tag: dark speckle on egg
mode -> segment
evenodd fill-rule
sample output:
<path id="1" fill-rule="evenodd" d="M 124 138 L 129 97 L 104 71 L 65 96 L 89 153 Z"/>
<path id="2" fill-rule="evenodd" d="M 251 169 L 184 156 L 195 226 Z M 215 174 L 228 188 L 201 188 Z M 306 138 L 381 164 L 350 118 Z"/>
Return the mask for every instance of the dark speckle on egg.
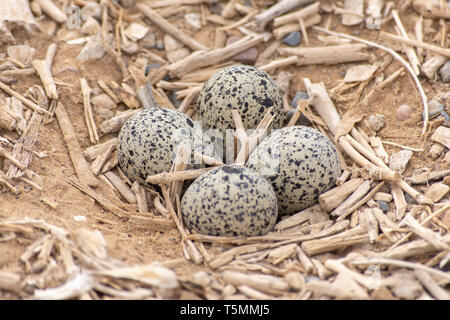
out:
<path id="1" fill-rule="evenodd" d="M 181 204 L 182 217 L 186 225 L 191 231 L 212 236 L 256 236 L 263 235 L 272 230 L 275 224 L 278 212 L 276 195 L 271 186 L 264 178 L 246 167 L 238 165 L 227 165 L 215 168 L 199 177 L 191 184 L 182 197 Z"/>
<path id="2" fill-rule="evenodd" d="M 192 151 L 194 150 L 219 160 L 219 157 L 212 143 L 207 135 L 203 134 L 201 126 L 193 121 L 183 113 L 177 111 L 160 108 L 151 108 L 140 111 L 127 120 L 120 131 L 118 144 L 119 166 L 126 176 L 132 181 L 137 181 L 146 186 L 145 180 L 147 176 L 170 171 L 174 159 L 177 146 L 181 143 L 185 143 Z M 196 164 L 192 155 L 186 169 L 191 169 L 200 168 L 202 164 Z"/>
<path id="3" fill-rule="evenodd" d="M 262 141 L 250 155 L 246 165 L 247 167 L 264 176 L 271 184 L 277 195 L 280 214 L 292 214 L 314 205 L 320 194 L 332 188 L 341 172 L 340 163 L 335 145 L 324 135 L 314 128 L 299 126 L 292 126 L 275 131 Z"/>

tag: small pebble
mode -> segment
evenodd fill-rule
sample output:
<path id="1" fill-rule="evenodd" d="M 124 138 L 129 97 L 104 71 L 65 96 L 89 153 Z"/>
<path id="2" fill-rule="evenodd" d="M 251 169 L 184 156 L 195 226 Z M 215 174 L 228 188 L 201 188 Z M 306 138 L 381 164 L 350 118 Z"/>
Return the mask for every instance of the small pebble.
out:
<path id="1" fill-rule="evenodd" d="M 397 120 L 402 121 L 406 120 L 410 117 L 413 112 L 413 110 L 409 105 L 405 104 L 404 104 L 397 108 L 396 112 L 396 116 Z"/>
<path id="2" fill-rule="evenodd" d="M 247 65 L 253 65 L 258 57 L 258 53 L 257 49 L 253 48 L 250 48 L 230 58 L 229 60 Z M 241 39 L 240 38 L 236 36 L 232 36 L 227 39 L 226 44 L 227 46 Z"/>
<path id="3" fill-rule="evenodd" d="M 416 200 L 413 197 L 406 193 L 404 193 L 405 199 L 408 204 L 417 204 Z"/>
<path id="4" fill-rule="evenodd" d="M 428 112 L 429 118 L 427 119 L 431 119 L 437 116 L 443 111 L 444 111 L 444 105 L 435 100 L 430 100 L 428 103 Z M 424 121 L 425 117 L 425 112 L 423 112 L 422 114 L 422 118 Z"/>
<path id="5" fill-rule="evenodd" d="M 164 49 L 164 43 L 162 41 L 158 40 L 156 40 L 155 46 L 155 50 L 156 49 L 160 51 L 163 51 Z"/>
<path id="6" fill-rule="evenodd" d="M 438 144 L 433 144 L 429 152 L 431 156 L 433 159 L 437 159 L 444 151 L 445 147 L 443 145 L 436 143 Z"/>
<path id="7" fill-rule="evenodd" d="M 181 105 L 182 101 L 178 99 L 175 91 L 174 91 L 169 95 L 169 99 L 172 104 L 177 108 Z"/>
<path id="8" fill-rule="evenodd" d="M 297 108 L 298 101 L 301 100 L 307 100 L 309 97 L 307 93 L 308 92 L 302 91 L 298 91 L 300 92 L 297 92 L 293 99 L 292 99 L 290 104 L 293 108 Z"/>
<path id="9" fill-rule="evenodd" d="M 90 16 L 98 20 L 101 18 L 102 9 L 101 8 L 100 4 L 93 2 L 87 2 L 80 11 L 81 15 L 81 19 L 84 21 L 86 21 L 89 16 Z"/>
<path id="10" fill-rule="evenodd" d="M 141 40 L 141 43 L 143 47 L 148 49 L 150 48 L 154 48 L 156 44 L 156 36 L 152 33 L 148 32 L 145 37 Z"/>
<path id="11" fill-rule="evenodd" d="M 200 30 L 202 26 L 201 19 L 200 15 L 196 13 L 188 13 L 190 14 L 186 14 L 185 17 L 184 17 L 189 26 L 195 31 L 196 31 Z"/>
<path id="12" fill-rule="evenodd" d="M 146 66 L 145 71 L 145 76 L 147 76 L 150 72 L 151 70 L 157 68 L 155 69 L 159 69 L 161 66 L 157 64 L 150 64 Z"/>
<path id="13" fill-rule="evenodd" d="M 444 83 L 449 83 L 450 81 L 450 60 L 446 60 L 448 61 L 441 67 L 439 71 L 441 78 Z"/>
<path id="14" fill-rule="evenodd" d="M 312 124 L 311 123 L 307 117 L 303 114 L 301 114 L 295 125 L 299 125 L 304 126 L 311 127 Z M 287 125 L 294 114 L 296 110 L 295 109 L 291 109 L 285 113 L 284 126 L 286 126 Z"/>
<path id="15" fill-rule="evenodd" d="M 367 120 L 369 128 L 376 133 L 377 132 L 383 128 L 385 123 L 385 118 L 383 115 L 379 114 L 374 114 L 376 115 L 370 115 Z"/>
<path id="16" fill-rule="evenodd" d="M 449 126 L 450 124 L 450 115 L 445 111 L 441 111 L 441 115 L 445 120 L 444 124 L 445 126 Z"/>
<path id="17" fill-rule="evenodd" d="M 86 34 L 87 35 L 94 35 L 98 33 L 100 29 L 100 25 L 97 20 L 90 16 L 88 16 L 86 21 L 83 25 L 81 29 L 82 33 Z"/>
<path id="18" fill-rule="evenodd" d="M 283 40 L 282 43 L 286 44 L 286 45 L 294 47 L 299 45 L 301 41 L 301 33 L 298 31 L 297 31 L 289 33 Z"/>
<path id="19" fill-rule="evenodd" d="M 379 207 L 384 213 L 389 211 L 390 209 L 389 204 L 387 202 L 380 200 L 377 201 L 377 202 L 379 206 Z"/>
<path id="20" fill-rule="evenodd" d="M 117 106 L 115 102 L 110 98 L 110 96 L 104 93 L 102 93 L 100 94 L 95 96 L 91 99 L 91 103 L 94 105 L 98 108 L 114 110 Z"/>

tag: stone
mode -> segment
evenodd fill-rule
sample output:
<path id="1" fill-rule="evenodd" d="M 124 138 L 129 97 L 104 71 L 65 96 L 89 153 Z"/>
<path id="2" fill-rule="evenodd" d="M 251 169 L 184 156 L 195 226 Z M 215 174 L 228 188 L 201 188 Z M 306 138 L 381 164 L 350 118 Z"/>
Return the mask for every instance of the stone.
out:
<path id="1" fill-rule="evenodd" d="M 157 64 L 150 64 L 146 66 L 145 71 L 145 76 L 149 76 L 148 75 L 152 69 L 157 69 L 161 68 L 161 66 Z"/>
<path id="2" fill-rule="evenodd" d="M 165 47 L 164 48 L 164 43 L 162 41 L 158 40 L 156 40 L 155 47 L 156 50 L 163 51 Z"/>
<path id="3" fill-rule="evenodd" d="M 310 127 L 312 125 L 308 118 L 303 114 L 302 113 L 296 123 L 296 125 L 301 125 Z M 297 109 L 291 109 L 285 113 L 284 126 L 287 125 L 294 114 L 296 110 Z"/>
<path id="4" fill-rule="evenodd" d="M 129 26 L 125 31 L 125 35 L 131 40 L 133 41 L 137 41 L 143 39 L 147 33 L 149 29 L 149 28 L 138 23 L 132 22 Z"/>
<path id="5" fill-rule="evenodd" d="M 184 18 L 188 25 L 195 31 L 196 31 L 200 30 L 202 26 L 201 19 L 200 15 L 196 13 L 188 13 L 190 14 L 186 14 Z"/>
<path id="6" fill-rule="evenodd" d="M 282 43 L 292 47 L 297 46 L 300 44 L 301 40 L 301 34 L 299 31 L 295 31 L 290 33 L 282 40 Z"/>
<path id="7" fill-rule="evenodd" d="M 91 99 L 92 104 L 99 108 L 103 108 L 113 110 L 115 110 L 117 106 L 115 102 L 110 98 L 110 96 L 104 93 L 100 93 L 102 94 L 97 95 L 92 98 Z"/>
<path id="8" fill-rule="evenodd" d="M 292 99 L 290 104 L 293 108 L 297 108 L 297 104 L 299 100 L 307 100 L 309 97 L 307 93 L 308 92 L 302 91 L 298 91 L 300 92 L 297 92 L 293 99 Z"/>
<path id="9" fill-rule="evenodd" d="M 350 67 L 347 71 L 344 78 L 344 82 L 348 83 L 349 82 L 359 82 L 368 80 L 373 74 L 377 69 L 378 67 L 374 65 L 364 64 L 363 65 L 359 65 Z"/>
<path id="10" fill-rule="evenodd" d="M 448 163 L 449 165 L 450 163 L 450 151 L 447 151 L 446 155 L 444 157 L 444 162 Z"/>
<path id="11" fill-rule="evenodd" d="M 141 39 L 141 44 L 143 47 L 148 49 L 155 48 L 156 42 L 156 37 L 154 33 L 148 32 L 142 40 Z"/>
<path id="12" fill-rule="evenodd" d="M 428 115 L 429 115 L 428 119 L 431 119 L 438 116 L 445 109 L 443 105 L 436 100 L 432 100 L 428 101 Z M 424 121 L 425 117 L 425 112 L 423 112 L 422 114 L 422 118 Z"/>
<path id="13" fill-rule="evenodd" d="M 177 108 L 181 105 L 182 101 L 178 99 L 175 91 L 174 91 L 169 95 L 169 99 L 172 104 Z"/>
<path id="14" fill-rule="evenodd" d="M 381 210 L 385 213 L 389 211 L 390 209 L 390 207 L 388 203 L 384 201 L 380 200 L 379 200 L 377 201 L 376 201 L 380 209 Z"/>
<path id="15" fill-rule="evenodd" d="M 431 137 L 431 140 L 435 142 L 437 142 L 445 146 L 449 149 L 450 149 L 450 128 L 445 127 L 443 126 L 439 126 L 435 131 Z"/>
<path id="16" fill-rule="evenodd" d="M 449 83 L 450 81 L 450 60 L 446 60 L 448 61 L 440 68 L 439 73 L 441 78 L 444 83 Z"/>
<path id="17" fill-rule="evenodd" d="M 97 20 L 92 17 L 93 16 L 88 16 L 86 21 L 83 25 L 81 29 L 82 33 L 86 34 L 87 35 L 93 35 L 97 34 L 100 30 L 100 25 Z"/>
<path id="18" fill-rule="evenodd" d="M 139 47 L 138 43 L 134 42 L 127 42 L 126 44 L 124 43 L 121 44 L 121 50 L 127 54 L 130 55 L 137 53 L 139 51 Z"/>
<path id="19" fill-rule="evenodd" d="M 126 8 L 128 8 L 134 5 L 136 1 L 137 0 L 120 0 L 121 5 Z"/>
<path id="20" fill-rule="evenodd" d="M 101 37 L 102 36 L 98 37 L 97 36 L 90 39 L 83 48 L 77 57 L 77 60 L 82 61 L 88 60 L 91 59 L 101 59 L 105 53 L 102 43 Z"/>
<path id="21" fill-rule="evenodd" d="M 165 50 L 168 52 L 173 51 L 178 49 L 183 48 L 183 44 L 171 36 L 167 34 L 165 34 L 163 39 L 164 45 Z"/>
<path id="22" fill-rule="evenodd" d="M 172 63 L 176 62 L 186 57 L 190 54 L 190 51 L 186 48 L 182 48 L 172 51 L 168 51 L 166 55 L 169 62 Z"/>
<path id="23" fill-rule="evenodd" d="M 445 147 L 440 144 L 433 144 L 429 152 L 431 156 L 434 159 L 438 159 L 436 158 L 440 157 L 443 152 L 445 148 Z"/>
<path id="24" fill-rule="evenodd" d="M 87 2 L 80 11 L 81 15 L 81 19 L 84 21 L 87 21 L 88 17 L 93 17 L 93 18 L 98 20 L 101 18 L 102 10 L 100 4 L 99 4 L 95 2 Z"/>
<path id="25" fill-rule="evenodd" d="M 258 53 L 257 49 L 253 48 L 250 48 L 230 58 L 229 60 L 247 65 L 253 65 L 258 57 Z M 241 38 L 236 36 L 232 36 L 227 39 L 226 45 L 228 45 L 237 41 Z"/>
<path id="26" fill-rule="evenodd" d="M 14 59 L 20 62 L 25 65 L 31 65 L 31 63 L 34 57 L 35 49 L 31 47 L 28 45 L 10 45 L 12 46 L 7 46 L 7 52 L 9 57 Z"/>
<path id="27" fill-rule="evenodd" d="M 389 164 L 389 168 L 401 174 L 405 171 L 407 165 L 412 155 L 412 151 L 408 150 L 402 150 L 390 156 Z"/>
<path id="28" fill-rule="evenodd" d="M 416 200 L 411 196 L 407 193 L 404 193 L 405 200 L 407 203 L 408 204 L 417 204 Z"/>
<path id="29" fill-rule="evenodd" d="M 403 104 L 397 108 L 396 112 L 396 116 L 397 120 L 401 121 L 405 121 L 406 120 L 410 117 L 413 112 L 413 111 L 412 107 L 406 104 Z"/>
<path id="30" fill-rule="evenodd" d="M 425 193 L 425 196 L 432 200 L 433 202 L 437 202 L 443 198 L 448 192 L 450 188 L 450 187 L 445 184 L 439 182 L 431 185 Z"/>
<path id="31" fill-rule="evenodd" d="M 367 120 L 367 123 L 369 127 L 372 131 L 376 133 L 377 132 L 383 128 L 385 123 L 385 119 L 384 115 L 378 114 L 373 114 L 375 115 L 370 115 Z"/>

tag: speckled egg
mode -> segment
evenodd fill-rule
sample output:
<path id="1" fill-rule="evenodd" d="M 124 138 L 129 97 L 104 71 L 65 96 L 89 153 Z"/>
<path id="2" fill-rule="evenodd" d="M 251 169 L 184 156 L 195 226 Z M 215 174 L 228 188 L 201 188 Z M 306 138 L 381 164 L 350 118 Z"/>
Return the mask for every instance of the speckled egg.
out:
<path id="1" fill-rule="evenodd" d="M 202 152 L 205 155 L 219 159 L 214 147 L 209 137 L 204 134 L 200 125 L 181 112 L 160 108 L 151 108 L 140 111 L 127 120 L 121 129 L 118 139 L 118 145 L 119 165 L 121 169 L 128 178 L 133 181 L 137 181 L 146 186 L 145 180 L 147 176 L 170 171 L 173 161 L 175 158 L 178 145 L 183 142 L 194 151 Z M 187 169 L 193 169 L 202 167 L 198 160 L 191 155 L 191 159 L 187 165 Z"/>
<path id="2" fill-rule="evenodd" d="M 270 107 L 274 107 L 272 112 L 275 116 L 270 128 L 281 128 L 284 116 L 283 109 L 283 101 L 281 91 L 268 74 L 251 66 L 243 65 L 235 65 L 226 68 L 213 75 L 205 84 L 198 98 L 198 116 L 204 129 L 220 129 L 223 133 L 227 129 L 235 129 L 232 113 L 233 109 L 238 110 L 242 120 L 245 129 L 255 129 L 262 119 Z"/>
<path id="3" fill-rule="evenodd" d="M 280 214 L 292 214 L 314 205 L 320 194 L 332 188 L 341 172 L 341 166 L 335 146 L 325 135 L 313 128 L 302 126 L 293 126 L 276 130 L 262 141 L 249 156 L 246 166 L 265 177 L 271 184 L 278 198 L 278 205 Z"/>
<path id="4" fill-rule="evenodd" d="M 275 193 L 269 183 L 262 177 L 248 168 L 238 165 L 226 165 L 215 168 L 199 177 L 191 184 L 182 197 L 181 206 L 182 216 L 186 225 L 191 231 L 212 236 L 254 236 L 263 235 L 272 230 L 277 218 L 277 201 Z"/>

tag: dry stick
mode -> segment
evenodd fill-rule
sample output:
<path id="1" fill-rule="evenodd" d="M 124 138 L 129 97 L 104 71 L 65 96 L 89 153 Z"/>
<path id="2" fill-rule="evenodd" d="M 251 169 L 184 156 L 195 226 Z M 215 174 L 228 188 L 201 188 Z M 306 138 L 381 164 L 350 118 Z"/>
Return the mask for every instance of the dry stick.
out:
<path id="1" fill-rule="evenodd" d="M 58 23 L 64 23 L 67 19 L 67 17 L 64 12 L 59 9 L 51 0 L 36 0 L 36 1 L 39 5 L 44 13 L 46 14 L 52 19 Z"/>
<path id="2" fill-rule="evenodd" d="M 278 68 L 287 66 L 293 64 L 298 63 L 298 57 L 296 56 L 291 56 L 289 57 L 280 59 L 272 61 L 267 64 L 259 66 L 258 69 L 263 70 L 261 71 L 269 72 Z"/>
<path id="3" fill-rule="evenodd" d="M 112 145 L 116 145 L 116 147 L 118 143 L 118 139 L 119 138 L 115 137 L 111 139 L 99 144 L 86 148 L 83 153 L 87 160 L 90 161 L 94 160 L 96 158 L 102 154 L 107 151 L 107 149 Z"/>
<path id="4" fill-rule="evenodd" d="M 120 218 L 123 218 L 128 217 L 128 213 L 124 211 L 111 202 L 109 199 L 103 197 L 97 193 L 87 186 L 86 186 L 80 182 L 75 180 L 70 179 L 68 180 L 69 184 L 70 184 L 86 194 L 97 201 L 101 206 L 110 211 L 114 214 Z"/>
<path id="5" fill-rule="evenodd" d="M 266 133 L 268 128 L 276 115 L 271 115 L 273 107 L 271 107 L 266 113 L 264 117 L 258 125 L 253 133 L 248 137 L 245 132 L 245 128 L 243 127 L 241 118 L 237 110 L 232 110 L 232 115 L 235 123 L 236 129 L 236 136 L 240 142 L 241 146 L 236 157 L 235 162 L 237 164 L 244 164 L 247 159 L 252 152 L 256 147 L 260 138 Z"/>
<path id="6" fill-rule="evenodd" d="M 447 49 L 416 40 L 408 39 L 398 36 L 382 31 L 381 30 L 380 37 L 382 39 L 394 41 L 404 43 L 408 45 L 419 47 L 425 49 L 443 56 L 450 57 L 450 49 Z"/>
<path id="7" fill-rule="evenodd" d="M 8 86 L 2 82 L 0 80 L 0 89 L 1 89 L 10 95 L 13 96 L 18 99 L 27 106 L 35 111 L 36 111 L 41 114 L 45 114 L 49 116 L 52 116 L 52 114 L 38 105 L 12 89 Z"/>
<path id="8" fill-rule="evenodd" d="M 286 126 L 288 127 L 296 125 L 297 122 L 303 112 L 308 104 L 308 100 L 298 100 L 298 104 L 296 109 L 294 113 Z"/>
<path id="9" fill-rule="evenodd" d="M 104 173 L 104 175 L 119 192 L 128 202 L 132 204 L 136 203 L 136 197 L 135 195 L 127 184 L 121 179 L 117 175 L 110 171 Z"/>
<path id="10" fill-rule="evenodd" d="M 309 79 L 305 78 L 304 83 L 310 97 L 310 103 L 314 106 L 333 134 L 336 134 L 336 130 L 340 120 L 340 118 L 323 84 L 312 84 Z M 358 164 L 364 168 L 368 168 L 384 176 L 384 175 L 390 180 L 394 180 L 395 173 L 385 165 L 382 161 L 378 159 L 377 162 L 380 166 L 375 165 L 362 156 L 350 143 L 345 136 L 341 136 L 338 142 L 348 155 Z M 415 198 L 418 203 L 423 204 L 431 204 L 432 202 L 415 190 L 402 180 L 394 182 L 397 184 L 405 191 Z"/>
<path id="11" fill-rule="evenodd" d="M 67 115 L 64 105 L 59 101 L 55 110 L 55 114 L 62 132 L 63 136 L 68 148 L 70 157 L 74 166 L 75 171 L 79 179 L 85 183 L 89 186 L 98 186 L 98 181 L 93 174 L 89 165 L 84 157 L 81 149 L 76 135 L 73 127 Z"/>
<path id="12" fill-rule="evenodd" d="M 417 76 L 420 74 L 420 63 L 416 54 L 413 48 L 405 45 L 403 46 L 406 56 L 407 56 L 412 68 Z M 399 29 L 401 36 L 406 39 L 409 39 L 398 13 L 398 11 L 394 9 L 391 13 L 397 26 Z"/>
<path id="13" fill-rule="evenodd" d="M 297 55 L 299 58 L 297 65 L 326 64 L 336 64 L 346 62 L 353 62 L 367 60 L 369 59 L 369 55 L 359 51 L 367 46 L 360 44 L 345 44 L 347 45 L 342 45 L 323 47 L 295 48 L 284 48 L 277 50 L 283 55 Z"/>
<path id="14" fill-rule="evenodd" d="M 200 264 L 202 261 L 202 257 L 193 243 L 190 239 L 187 239 L 187 234 L 183 226 L 181 221 L 175 212 L 171 202 L 170 196 L 167 189 L 165 185 L 160 185 L 166 204 L 166 206 L 176 225 L 178 230 L 182 237 L 182 241 L 186 246 L 188 253 L 189 257 L 191 257 L 196 264 Z"/>
<path id="15" fill-rule="evenodd" d="M 313 2 L 315 0 L 281 0 L 272 6 L 268 9 L 255 16 L 255 21 L 258 26 L 262 27 L 273 19 L 297 7 Z"/>
<path id="16" fill-rule="evenodd" d="M 43 60 L 39 60 L 37 59 L 33 60 L 32 64 L 34 68 L 39 76 L 44 86 L 46 94 L 47 94 L 48 98 L 53 99 L 58 99 L 58 94 L 55 82 L 52 75 L 51 70 L 51 66 L 56 49 L 56 44 L 52 43 L 48 48 L 46 58 Z"/>
<path id="17" fill-rule="evenodd" d="M 129 73 L 124 62 L 121 58 L 109 45 L 107 40 L 108 14 L 108 7 L 106 4 L 103 9 L 102 18 L 102 33 L 101 31 L 102 39 L 102 45 L 105 51 L 114 58 L 116 62 L 121 70 L 123 78 L 127 78 L 129 75 Z"/>
<path id="18" fill-rule="evenodd" d="M 168 66 L 167 69 L 170 75 L 180 77 L 191 71 L 204 67 L 215 64 L 224 60 L 261 43 L 265 38 L 262 36 L 253 37 L 251 36 L 247 36 L 231 44 L 226 47 L 205 52 L 194 52 L 189 56 Z"/>
<path id="19" fill-rule="evenodd" d="M 135 193 L 135 197 L 138 207 L 139 212 L 144 213 L 148 212 L 148 207 L 145 190 L 139 183 L 138 181 L 135 181 L 131 187 L 131 190 Z"/>
<path id="20" fill-rule="evenodd" d="M 273 34 L 276 40 L 281 40 L 288 34 L 292 32 L 301 30 L 302 26 L 300 22 L 296 23 L 291 23 L 284 25 L 281 26 L 273 30 Z M 320 23 L 322 19 L 321 15 L 317 14 L 307 18 L 306 20 L 302 20 L 303 26 L 306 29 L 312 26 Z"/>
<path id="21" fill-rule="evenodd" d="M 447 210 L 450 209 L 450 203 L 447 204 L 435 212 L 430 215 L 426 218 L 420 223 L 422 226 L 426 226 L 428 222 L 429 222 L 436 217 Z M 410 232 L 409 233 L 399 240 L 384 253 L 386 253 L 390 252 L 399 245 L 405 242 L 405 241 L 414 233 Z"/>
<path id="22" fill-rule="evenodd" d="M 317 0 L 316 2 L 312 4 L 294 12 L 275 18 L 273 22 L 273 26 L 275 27 L 289 23 L 298 21 L 299 19 L 303 19 L 310 16 L 318 13 L 320 4 Z"/>
<path id="23" fill-rule="evenodd" d="M 427 290 L 436 298 L 440 300 L 450 300 L 450 294 L 443 288 L 425 271 L 416 269 L 414 273 L 416 277 Z"/>
<path id="24" fill-rule="evenodd" d="M 266 241 L 281 241 L 275 244 L 273 242 L 269 247 L 275 247 L 296 242 L 300 242 L 329 236 L 340 232 L 344 230 L 350 225 L 348 220 L 343 221 L 340 221 L 334 224 L 330 227 L 319 232 L 307 235 L 302 234 L 284 233 L 272 233 L 264 236 L 242 237 L 209 236 L 200 234 L 192 234 L 186 237 L 189 239 L 199 241 L 215 243 L 227 243 L 239 245 L 245 244 L 262 245 L 261 242 Z M 220 256 L 228 256 L 231 252 L 240 251 L 239 247 L 227 251 Z"/>
<path id="25" fill-rule="evenodd" d="M 116 104 L 120 102 L 121 101 L 115 94 L 107 85 L 103 80 L 98 80 L 97 83 Z"/>
<path id="26" fill-rule="evenodd" d="M 35 146 L 35 143 L 38 138 L 39 132 L 40 127 L 43 119 L 43 115 L 38 114 L 37 112 L 33 112 L 33 114 L 27 125 L 26 129 L 19 139 L 15 144 L 13 150 L 13 155 L 27 168 L 30 162 L 31 162 L 33 153 L 32 152 Z M 7 177 L 12 178 L 23 176 L 24 173 L 23 170 L 19 170 L 17 166 L 13 165 L 8 168 Z M 24 181 L 28 183 L 28 180 Z"/>
<path id="27" fill-rule="evenodd" d="M 144 4 L 137 4 L 136 7 L 145 15 L 156 25 L 164 31 L 172 36 L 188 47 L 195 51 L 198 50 L 207 50 L 207 48 L 201 44 L 170 23 L 170 22 L 163 18 L 157 13 Z"/>
<path id="28" fill-rule="evenodd" d="M 350 261 L 351 264 L 356 265 L 371 265 L 378 264 L 395 266 L 417 270 L 422 270 L 428 273 L 435 275 L 440 278 L 450 281 L 450 274 L 436 269 L 424 266 L 423 264 L 404 261 L 392 259 L 372 257 L 366 260 L 360 260 Z"/>
<path id="29" fill-rule="evenodd" d="M 416 220 L 411 216 L 409 215 L 404 219 L 404 223 L 417 235 L 432 244 L 436 249 L 441 250 L 449 251 L 450 247 L 449 245 L 445 243 L 439 235 L 429 229 L 424 227 Z"/>
<path id="30" fill-rule="evenodd" d="M 349 39 L 369 45 L 385 51 L 389 53 L 405 67 L 411 75 L 419 91 L 422 98 L 422 102 L 424 107 L 424 113 L 428 115 L 428 105 L 427 98 L 418 78 L 415 74 L 413 69 L 411 67 L 401 56 L 391 49 L 373 42 L 358 38 L 359 37 L 350 36 L 345 34 L 333 32 L 323 28 L 315 26 L 314 29 L 328 34 L 337 36 Z M 426 133 L 428 124 L 428 117 L 425 117 L 424 123 L 422 131 L 422 135 Z M 405 38 L 397 37 L 395 38 L 399 38 L 405 42 Z M 448 50 L 449 54 L 450 56 L 450 50 Z M 382 35 L 385 32 L 381 32 Z"/>
<path id="31" fill-rule="evenodd" d="M 21 170 L 23 171 L 27 168 L 23 164 L 10 153 L 5 149 L 2 147 L 0 147 L 0 156 L 5 157 L 3 158 L 7 159 L 13 164 Z"/>
<path id="32" fill-rule="evenodd" d="M 96 177 L 99 174 L 102 169 L 102 168 L 111 155 L 114 150 L 116 149 L 117 145 L 113 144 L 109 146 L 109 147 L 105 152 L 100 155 L 92 162 L 91 167 L 93 173 Z"/>
<path id="33" fill-rule="evenodd" d="M 181 112 L 185 113 L 189 108 L 191 104 L 198 95 L 200 92 L 202 88 L 202 86 L 196 86 L 190 88 L 188 93 L 185 98 L 180 105 L 178 109 L 179 112 Z"/>
<path id="34" fill-rule="evenodd" d="M 92 144 L 96 144 L 99 142 L 99 138 L 95 122 L 93 118 L 92 109 L 90 101 L 90 96 L 91 90 L 88 84 L 86 79 L 82 77 L 80 77 L 80 83 L 83 99 L 84 111 L 85 119 L 89 134 L 90 140 Z"/>
<path id="35" fill-rule="evenodd" d="M 339 221 L 344 219 L 358 208 L 364 204 L 370 199 L 371 199 L 376 192 L 384 185 L 384 180 L 377 185 L 366 195 L 356 203 L 349 208 L 344 211 L 342 215 L 337 218 L 336 221 Z"/>
<path id="36" fill-rule="evenodd" d="M 164 173 L 154 175 L 146 177 L 146 182 L 152 184 L 168 184 L 172 182 L 178 181 L 189 180 L 195 179 L 201 175 L 215 168 L 213 167 L 204 168 L 191 170 Z"/>

